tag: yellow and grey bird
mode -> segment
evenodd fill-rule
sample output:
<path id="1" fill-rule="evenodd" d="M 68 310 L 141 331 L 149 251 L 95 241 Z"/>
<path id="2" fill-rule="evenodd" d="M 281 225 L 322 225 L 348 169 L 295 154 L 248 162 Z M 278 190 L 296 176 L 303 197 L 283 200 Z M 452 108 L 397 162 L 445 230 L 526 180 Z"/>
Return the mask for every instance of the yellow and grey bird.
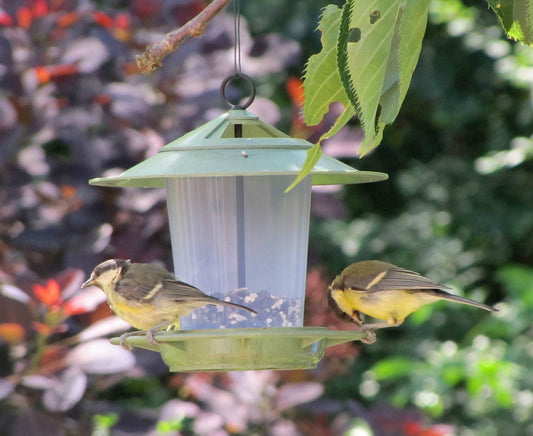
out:
<path id="1" fill-rule="evenodd" d="M 207 305 L 220 305 L 238 308 L 257 314 L 256 310 L 234 303 L 226 302 L 210 296 L 190 284 L 177 280 L 174 275 L 161 266 L 147 263 L 133 263 L 128 260 L 118 259 L 111 259 L 101 263 L 95 267 L 87 281 L 82 284 L 82 288 L 90 286 L 95 286 L 99 288 L 106 294 L 108 303 L 114 313 L 140 331 L 123 334 L 120 338 L 121 345 L 125 346 L 125 339 L 130 336 L 146 334 L 148 342 L 153 345 L 158 342 L 154 339 L 154 333 L 165 328 L 169 329 L 180 329 L 179 319 L 197 308 Z"/>
<path id="2" fill-rule="evenodd" d="M 474 306 L 493 312 L 498 312 L 496 308 L 465 298 L 447 292 L 448 287 L 436 283 L 416 272 L 404 269 L 383 261 L 371 260 L 354 263 L 345 268 L 333 281 L 328 289 L 328 303 L 331 309 L 342 318 L 349 319 L 366 329 L 397 326 L 401 324 L 408 315 L 425 305 L 441 300 L 445 300 Z M 361 313 L 387 322 L 363 325 Z"/>

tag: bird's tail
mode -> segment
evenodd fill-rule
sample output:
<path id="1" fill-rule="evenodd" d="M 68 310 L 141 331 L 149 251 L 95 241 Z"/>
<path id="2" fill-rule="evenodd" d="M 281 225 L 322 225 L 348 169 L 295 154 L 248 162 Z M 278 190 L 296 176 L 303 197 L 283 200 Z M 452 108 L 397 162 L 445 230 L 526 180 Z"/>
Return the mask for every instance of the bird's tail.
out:
<path id="1" fill-rule="evenodd" d="M 256 315 L 258 314 L 256 311 L 246 306 L 235 303 L 228 302 L 220 300 L 218 300 L 215 304 L 223 305 L 238 308 L 243 309 L 248 311 Z"/>
<path id="2" fill-rule="evenodd" d="M 498 309 L 492 306 L 481 303 L 459 296 L 452 294 L 442 290 L 435 290 L 440 298 L 456 302 L 473 306 L 478 307 L 491 312 L 498 312 Z"/>

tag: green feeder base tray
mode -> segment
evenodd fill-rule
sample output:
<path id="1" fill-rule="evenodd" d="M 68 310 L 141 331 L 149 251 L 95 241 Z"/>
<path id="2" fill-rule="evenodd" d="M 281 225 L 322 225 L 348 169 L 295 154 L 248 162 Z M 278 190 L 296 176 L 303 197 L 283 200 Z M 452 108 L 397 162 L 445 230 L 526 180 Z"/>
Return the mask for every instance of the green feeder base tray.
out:
<path id="1" fill-rule="evenodd" d="M 156 333 L 155 338 L 160 344 L 152 345 L 148 343 L 145 336 L 133 336 L 126 338 L 125 344 L 158 352 L 171 371 L 175 372 L 196 371 L 228 371 L 282 369 L 314 369 L 322 358 L 327 347 L 357 340 L 367 343 L 376 342 L 375 334 L 371 331 L 335 331 L 320 327 L 308 327 L 296 328 L 289 327 L 285 328 L 240 328 L 168 331 Z M 120 344 L 119 338 L 111 338 L 112 344 Z"/>

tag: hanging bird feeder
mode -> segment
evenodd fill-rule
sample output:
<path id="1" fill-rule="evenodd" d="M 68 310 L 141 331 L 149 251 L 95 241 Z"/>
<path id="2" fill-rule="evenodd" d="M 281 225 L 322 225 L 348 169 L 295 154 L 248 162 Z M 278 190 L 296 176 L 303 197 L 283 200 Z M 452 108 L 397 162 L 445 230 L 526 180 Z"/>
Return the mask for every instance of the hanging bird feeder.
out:
<path id="1" fill-rule="evenodd" d="M 218 298 L 251 307 L 258 312 L 257 316 L 225 308 L 206 306 L 181 319 L 181 330 L 156 333 L 155 337 L 159 344 L 150 345 L 144 337 L 130 337 L 125 341 L 130 345 L 159 352 L 171 371 L 198 371 L 315 368 L 327 347 L 345 342 L 364 339 L 365 333 L 357 331 L 331 331 L 326 328 L 303 326 L 311 193 L 311 185 L 368 183 L 384 180 L 388 177 L 384 173 L 359 171 L 327 155 L 322 155 L 309 176 L 288 193 L 283 193 L 302 168 L 312 144 L 307 141 L 290 137 L 245 110 L 253 99 L 255 92 L 251 81 L 252 95 L 243 106 L 234 106 L 226 113 L 162 147 L 156 155 L 116 176 L 89 180 L 92 185 L 115 187 L 165 188 L 168 211 L 175 274 L 179 278 Z M 221 94 L 225 100 L 226 85 L 236 77 L 250 79 L 240 73 L 224 81 Z"/>

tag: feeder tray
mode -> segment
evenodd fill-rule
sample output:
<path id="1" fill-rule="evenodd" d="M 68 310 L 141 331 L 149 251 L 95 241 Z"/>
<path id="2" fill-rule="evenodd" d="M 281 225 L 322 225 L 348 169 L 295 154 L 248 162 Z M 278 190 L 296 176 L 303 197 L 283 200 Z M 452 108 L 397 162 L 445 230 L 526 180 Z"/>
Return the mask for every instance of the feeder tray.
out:
<path id="1" fill-rule="evenodd" d="M 319 327 L 308 327 L 296 328 L 288 327 L 286 328 L 236 328 L 168 331 L 156 333 L 155 338 L 160 344 L 152 345 L 147 342 L 146 336 L 131 336 L 124 341 L 128 345 L 158 352 L 171 371 L 177 372 L 196 371 L 229 371 L 283 369 L 314 369 L 323 356 L 326 348 L 351 341 L 360 340 L 366 343 L 375 342 L 375 333 L 371 331 L 334 331 Z M 120 344 L 120 338 L 114 338 L 110 340 L 114 344 Z"/>

